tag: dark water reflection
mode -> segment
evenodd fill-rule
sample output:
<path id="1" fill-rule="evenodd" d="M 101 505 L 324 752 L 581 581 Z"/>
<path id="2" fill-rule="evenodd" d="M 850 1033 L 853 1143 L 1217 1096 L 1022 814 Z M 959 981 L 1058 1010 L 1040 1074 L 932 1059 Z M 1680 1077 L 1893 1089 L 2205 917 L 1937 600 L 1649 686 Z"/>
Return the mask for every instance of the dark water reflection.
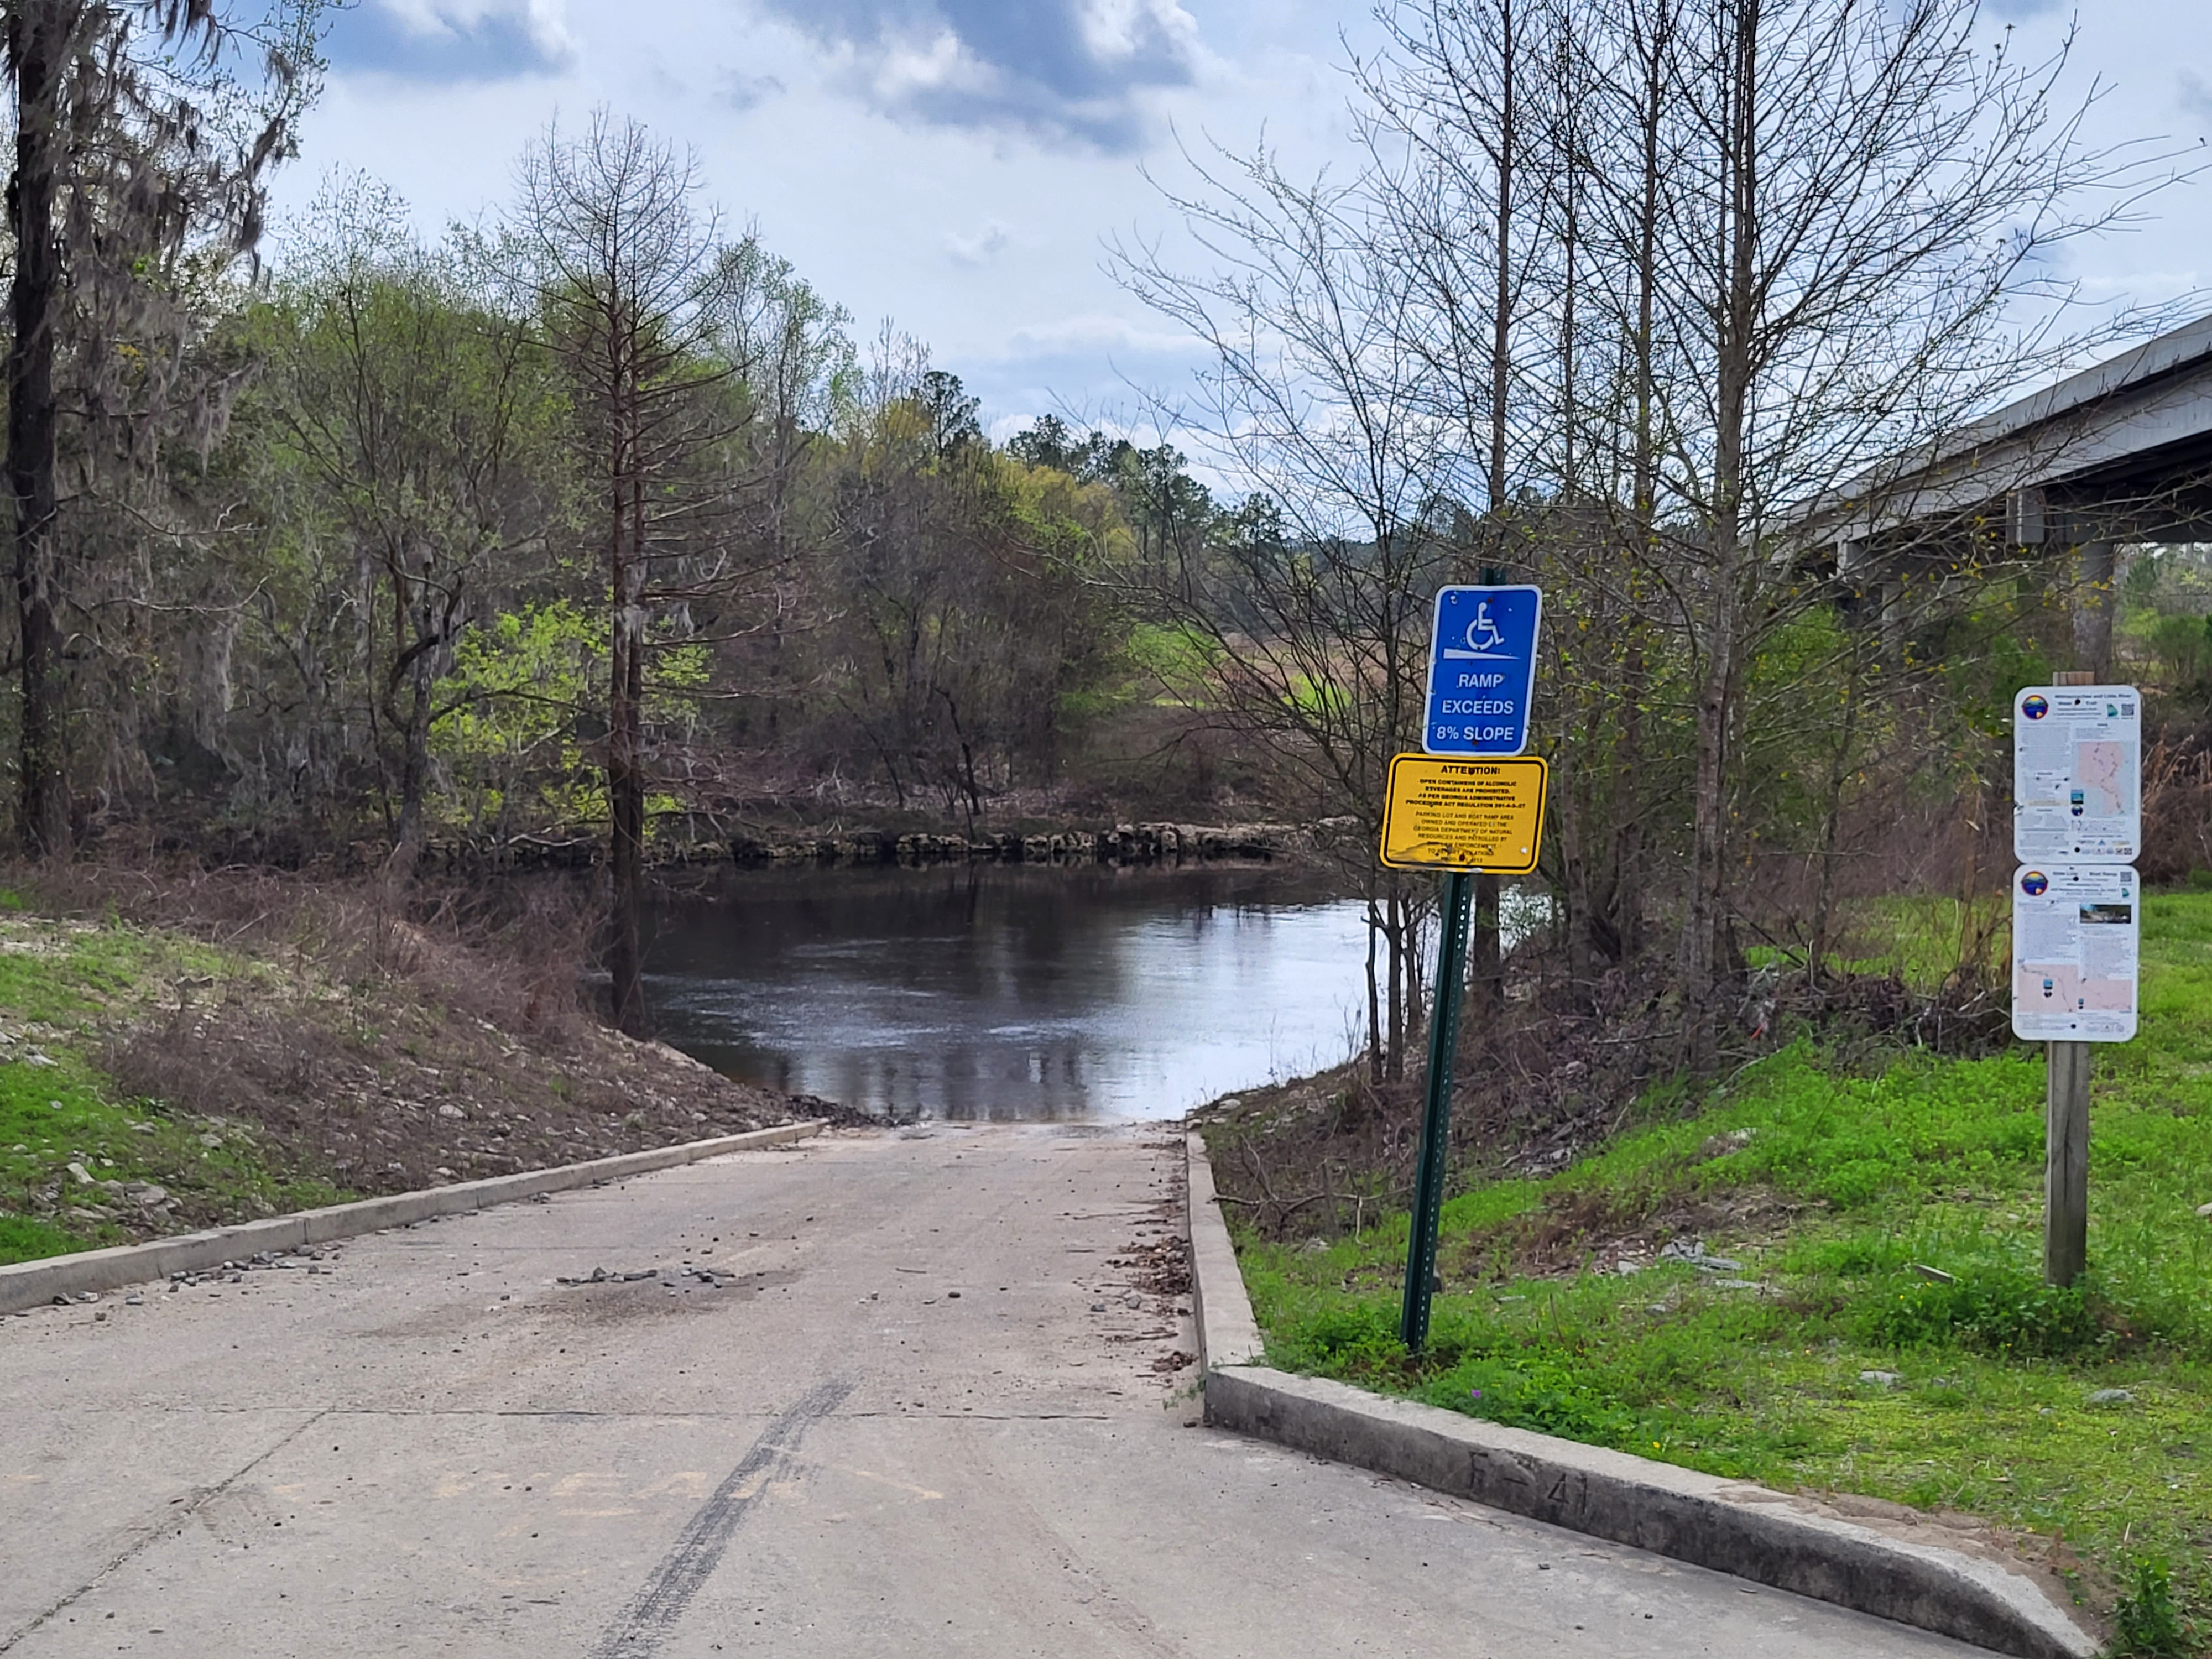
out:
<path id="1" fill-rule="evenodd" d="M 1331 898 L 1308 881 L 1261 871 L 946 870 L 772 872 L 733 879 L 718 899 L 663 908 L 655 917 L 647 989 L 664 1037 L 732 1076 L 881 1113 L 995 1120 L 1172 1117 L 1220 1093 L 1329 1065 L 1347 1054 L 1363 1019 L 1364 936 L 1359 904 Z"/>

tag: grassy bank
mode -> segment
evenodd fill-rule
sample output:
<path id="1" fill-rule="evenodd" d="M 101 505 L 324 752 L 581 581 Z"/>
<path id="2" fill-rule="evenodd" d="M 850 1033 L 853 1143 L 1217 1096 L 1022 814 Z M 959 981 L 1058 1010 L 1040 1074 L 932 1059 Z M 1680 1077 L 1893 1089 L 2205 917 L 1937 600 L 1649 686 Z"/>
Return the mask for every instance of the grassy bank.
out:
<path id="1" fill-rule="evenodd" d="M 503 929 L 386 914 L 370 890 L 258 877 L 170 883 L 76 871 L 67 886 L 0 885 L 0 1263 L 18 1261 L 363 1196 L 584 1159 L 786 1121 L 789 1100 L 732 1083 L 669 1048 L 623 1039 L 578 1006 L 574 917 L 522 904 Z"/>
<path id="2" fill-rule="evenodd" d="M 2212 1200 L 2212 894 L 2153 896 L 2146 907 L 2142 1036 L 2100 1050 L 2093 1121 L 2091 1277 L 2064 1292 L 2039 1281 L 2043 1062 L 2026 1046 L 1975 1060 L 1901 1055 L 1848 1063 L 1802 1042 L 1744 1070 L 1690 1117 L 1637 1127 L 1552 1177 L 1480 1183 L 1447 1204 L 1431 1352 L 1409 1361 L 1395 1339 L 1407 1223 L 1400 1213 L 1337 1241 L 1239 1243 L 1272 1361 L 1478 1415 L 1784 1488 L 1853 1494 L 1989 1518 L 2030 1554 L 2065 1565 L 2088 1602 L 2116 1616 L 2116 1641 L 2136 1652 L 2212 1653 L 2212 1219 L 2196 1212 Z"/>
<path id="3" fill-rule="evenodd" d="M 216 1117 L 172 1114 L 119 1088 L 100 1065 L 121 1024 L 163 992 L 188 998 L 196 985 L 252 982 L 255 964 L 179 935 L 29 915 L 12 892 L 0 917 L 0 1262 L 27 1260 L 212 1221 L 337 1201 L 346 1191 L 327 1177 L 302 1172 L 268 1152 L 248 1126 Z"/>

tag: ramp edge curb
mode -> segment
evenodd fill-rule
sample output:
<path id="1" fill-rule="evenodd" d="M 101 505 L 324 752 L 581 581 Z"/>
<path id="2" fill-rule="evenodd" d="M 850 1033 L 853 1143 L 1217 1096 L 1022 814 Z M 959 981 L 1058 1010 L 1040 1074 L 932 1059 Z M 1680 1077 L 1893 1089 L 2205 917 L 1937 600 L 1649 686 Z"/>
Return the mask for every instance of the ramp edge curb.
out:
<path id="1" fill-rule="evenodd" d="M 820 1133 L 824 1121 L 811 1120 L 599 1159 L 364 1200 L 129 1245 L 0 1267 L 0 1315 L 21 1311 L 63 1297 L 162 1279 L 173 1273 L 201 1271 L 259 1252 L 287 1250 L 698 1162 L 726 1153 L 794 1141 Z"/>

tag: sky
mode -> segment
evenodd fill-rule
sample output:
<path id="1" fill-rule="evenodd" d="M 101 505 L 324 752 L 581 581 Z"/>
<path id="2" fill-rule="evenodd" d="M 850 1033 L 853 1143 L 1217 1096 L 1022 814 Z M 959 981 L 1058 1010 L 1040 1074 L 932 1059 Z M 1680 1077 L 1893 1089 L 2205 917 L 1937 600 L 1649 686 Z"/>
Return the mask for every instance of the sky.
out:
<path id="1" fill-rule="evenodd" d="M 602 105 L 696 152 L 711 200 L 734 232 L 750 226 L 871 337 L 885 320 L 921 341 L 982 400 L 985 424 L 1002 438 L 1042 412 L 1108 421 L 1140 408 L 1139 390 L 1174 392 L 1197 364 L 1190 343 L 1123 292 L 1102 268 L 1106 240 L 1175 235 L 1159 188 L 1190 181 L 1186 149 L 1269 144 L 1294 175 L 1352 165 L 1344 64 L 1376 28 L 1360 1 L 1271 0 L 352 0 L 327 37 L 328 85 L 278 189 L 279 208 L 304 206 L 331 173 L 369 173 L 398 191 L 426 233 L 489 213 L 511 193 L 517 156 L 555 120 L 578 126 Z M 2086 132 L 2102 144 L 2148 139 L 2191 149 L 2212 137 L 2212 39 L 2195 0 L 2101 0 L 2079 15 L 2044 0 L 1985 0 L 1984 28 L 2039 53 L 2076 28 L 2071 65 L 2076 96 L 2102 85 Z M 2068 250 L 2073 275 L 2094 297 L 2155 301 L 2212 286 L 2212 175 L 2162 196 L 2151 223 Z"/>

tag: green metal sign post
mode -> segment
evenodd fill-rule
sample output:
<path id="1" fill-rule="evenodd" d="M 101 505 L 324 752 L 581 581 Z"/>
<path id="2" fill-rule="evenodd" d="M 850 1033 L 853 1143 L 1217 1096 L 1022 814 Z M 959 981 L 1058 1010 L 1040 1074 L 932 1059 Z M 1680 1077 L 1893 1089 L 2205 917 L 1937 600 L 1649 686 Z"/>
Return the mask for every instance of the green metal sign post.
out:
<path id="1" fill-rule="evenodd" d="M 1453 871 L 1444 878 L 1434 1003 L 1431 1025 L 1423 1127 L 1419 1152 L 1401 1326 L 1401 1339 L 1410 1352 L 1419 1353 L 1426 1347 L 1436 1271 L 1438 1232 L 1449 1154 L 1450 1097 L 1461 1003 L 1466 974 L 1474 872 Z"/>

